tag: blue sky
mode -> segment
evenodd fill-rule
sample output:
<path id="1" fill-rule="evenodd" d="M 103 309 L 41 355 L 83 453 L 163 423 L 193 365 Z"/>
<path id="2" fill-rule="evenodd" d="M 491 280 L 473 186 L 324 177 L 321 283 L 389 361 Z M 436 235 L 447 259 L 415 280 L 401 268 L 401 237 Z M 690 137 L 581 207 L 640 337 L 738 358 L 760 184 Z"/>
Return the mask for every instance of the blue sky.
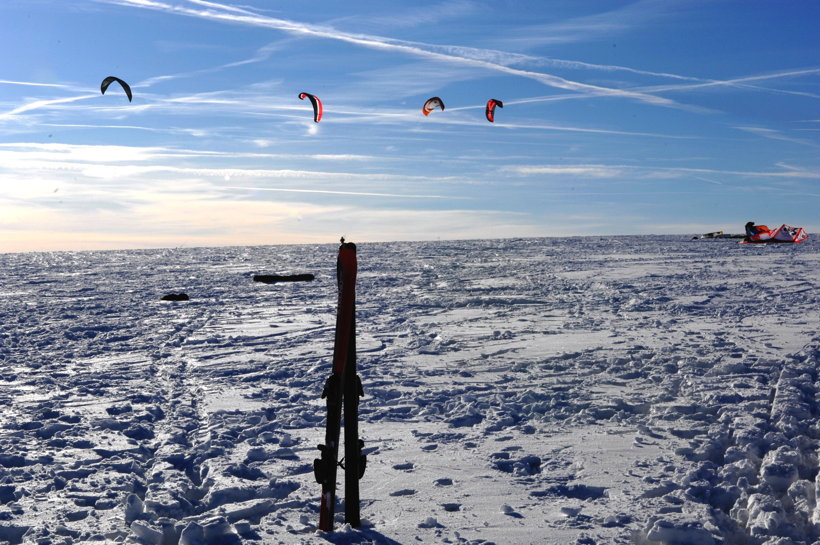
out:
<path id="1" fill-rule="evenodd" d="M 745 221 L 803 226 L 811 233 L 820 232 L 820 3 L 797 1 L 474 1 L 470 0 L 349 2 L 250 0 L 235 3 L 189 0 L 6 0 L 0 4 L 0 238 L 0 251 L 19 251 L 334 242 L 342 235 L 353 241 L 444 239 L 579 235 L 741 232 Z M 116 83 L 102 96 L 99 82 L 111 74 L 130 82 L 135 96 L 131 104 Z M 310 104 L 297 98 L 301 91 L 318 95 L 324 104 L 324 119 L 314 124 Z M 432 96 L 441 97 L 447 109 L 422 116 L 421 105 Z M 489 98 L 504 101 L 491 124 L 483 116 Z"/>

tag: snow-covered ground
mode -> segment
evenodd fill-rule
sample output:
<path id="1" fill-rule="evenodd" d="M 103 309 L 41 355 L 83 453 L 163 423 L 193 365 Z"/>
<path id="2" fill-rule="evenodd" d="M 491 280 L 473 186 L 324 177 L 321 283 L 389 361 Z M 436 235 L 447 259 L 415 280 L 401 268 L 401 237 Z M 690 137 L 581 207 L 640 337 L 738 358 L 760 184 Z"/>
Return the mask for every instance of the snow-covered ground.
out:
<path id="1" fill-rule="evenodd" d="M 317 532 L 319 492 L 311 467 L 324 436 L 325 405 L 319 397 L 330 368 L 336 300 L 335 245 L 0 255 L 0 542 L 50 544 L 121 542 L 159 545 L 212 543 L 329 544 L 660 544 L 809 545 L 820 540 L 818 425 L 820 334 L 820 245 L 813 241 L 794 246 L 739 246 L 735 241 L 666 236 L 359 244 L 358 359 L 364 386 L 360 430 L 368 452 L 368 468 L 361 483 L 363 528 L 344 526 L 339 504 L 336 533 Z M 252 282 L 253 274 L 315 273 L 314 282 L 268 285 Z M 159 301 L 162 294 L 187 292 L 188 302 Z"/>

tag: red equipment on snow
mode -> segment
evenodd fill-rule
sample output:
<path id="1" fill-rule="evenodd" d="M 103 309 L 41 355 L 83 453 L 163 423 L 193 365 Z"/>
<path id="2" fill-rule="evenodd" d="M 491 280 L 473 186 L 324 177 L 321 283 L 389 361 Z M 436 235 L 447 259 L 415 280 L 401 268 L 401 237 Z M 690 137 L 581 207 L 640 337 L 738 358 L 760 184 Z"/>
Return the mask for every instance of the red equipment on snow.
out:
<path id="1" fill-rule="evenodd" d="M 758 225 L 754 226 L 755 233 L 751 235 L 747 235 L 739 244 L 775 243 L 797 243 L 805 241 L 809 236 L 802 227 L 794 227 L 784 224 L 777 228 L 772 230 L 764 225 Z"/>
<path id="2" fill-rule="evenodd" d="M 335 512 L 337 467 L 342 467 L 345 472 L 345 522 L 356 529 L 361 525 L 359 483 L 366 468 L 366 457 L 362 452 L 364 442 L 358 437 L 358 412 L 359 398 L 363 396 L 361 381 L 357 374 L 355 318 L 355 285 L 357 273 L 357 260 L 355 243 L 345 243 L 342 237 L 337 260 L 338 305 L 333 356 L 332 373 L 325 385 L 321 398 L 326 398 L 328 414 L 324 444 L 317 446 L 322 455 L 314 460 L 314 474 L 317 482 L 322 485 L 319 529 L 326 532 L 333 530 Z M 343 461 L 338 460 L 340 430 L 343 410 L 344 414 L 344 440 L 345 444 Z"/>

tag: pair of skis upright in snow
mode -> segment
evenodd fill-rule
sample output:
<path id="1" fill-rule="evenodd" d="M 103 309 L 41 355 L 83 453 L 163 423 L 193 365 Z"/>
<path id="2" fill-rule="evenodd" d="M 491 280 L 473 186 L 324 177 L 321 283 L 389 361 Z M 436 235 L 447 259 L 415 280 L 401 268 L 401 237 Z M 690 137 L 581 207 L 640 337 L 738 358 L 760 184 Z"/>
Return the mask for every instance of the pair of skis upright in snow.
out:
<path id="1" fill-rule="evenodd" d="M 333 370 L 325 385 L 322 397 L 326 398 L 328 414 L 324 445 L 318 446 L 322 456 L 314 460 L 314 472 L 317 482 L 322 485 L 319 530 L 332 531 L 334 522 L 337 467 L 342 467 L 345 472 L 345 522 L 354 527 L 360 527 L 360 509 L 359 482 L 365 470 L 366 458 L 362 453 L 363 442 L 358 438 L 358 404 L 363 392 L 356 366 L 355 311 L 355 284 L 357 272 L 356 246 L 352 243 L 345 243 L 343 238 L 337 261 L 338 305 L 333 356 Z M 344 459 L 338 462 L 339 440 L 341 428 L 342 409 L 344 409 Z"/>

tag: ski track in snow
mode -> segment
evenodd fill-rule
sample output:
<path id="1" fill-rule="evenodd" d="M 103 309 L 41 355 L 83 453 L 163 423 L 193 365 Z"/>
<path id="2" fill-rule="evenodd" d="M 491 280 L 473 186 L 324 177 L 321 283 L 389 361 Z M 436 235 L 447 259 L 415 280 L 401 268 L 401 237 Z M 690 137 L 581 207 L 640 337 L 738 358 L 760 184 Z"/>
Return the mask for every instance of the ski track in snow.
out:
<path id="1" fill-rule="evenodd" d="M 336 532 L 317 532 L 320 485 L 314 481 L 312 465 L 324 436 L 325 404 L 319 397 L 330 368 L 336 300 L 334 245 L 14 254 L 0 254 L 0 542 L 46 545 L 115 542 L 150 545 L 267 543 L 276 544 L 572 544 L 811 545 L 820 540 L 818 453 L 820 251 L 818 245 L 741 247 L 731 241 L 661 236 L 360 244 L 357 295 L 358 361 L 365 392 L 359 412 L 369 465 L 361 483 L 363 528 L 353 529 L 343 523 L 344 480 L 339 478 Z M 251 282 L 253 274 L 280 274 L 314 272 L 314 282 L 268 285 Z M 159 301 L 162 294 L 187 292 L 189 302 Z"/>

